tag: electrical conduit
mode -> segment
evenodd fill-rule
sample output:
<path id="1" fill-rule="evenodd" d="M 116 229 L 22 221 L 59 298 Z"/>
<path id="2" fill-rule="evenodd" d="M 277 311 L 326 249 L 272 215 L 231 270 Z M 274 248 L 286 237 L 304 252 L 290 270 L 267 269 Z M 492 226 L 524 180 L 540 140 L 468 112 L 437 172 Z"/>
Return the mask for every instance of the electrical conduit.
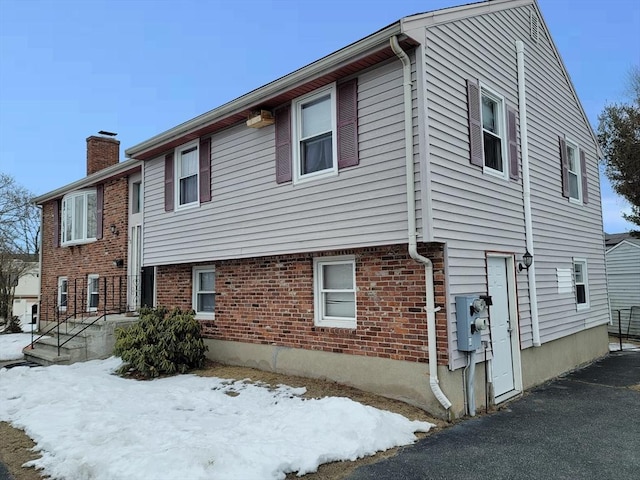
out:
<path id="1" fill-rule="evenodd" d="M 393 51 L 403 64 L 404 102 L 404 112 L 406 172 L 406 189 L 408 224 L 408 249 L 411 258 L 425 265 L 426 305 L 428 344 L 428 355 L 430 386 L 435 397 L 447 411 L 452 405 L 440 388 L 437 372 L 436 326 L 435 315 L 439 308 L 435 309 L 435 295 L 433 279 L 433 265 L 431 260 L 419 254 L 417 250 L 416 218 L 415 209 L 415 177 L 413 155 L 412 100 L 411 64 L 409 58 L 400 46 L 396 36 L 391 36 L 390 45 Z"/>

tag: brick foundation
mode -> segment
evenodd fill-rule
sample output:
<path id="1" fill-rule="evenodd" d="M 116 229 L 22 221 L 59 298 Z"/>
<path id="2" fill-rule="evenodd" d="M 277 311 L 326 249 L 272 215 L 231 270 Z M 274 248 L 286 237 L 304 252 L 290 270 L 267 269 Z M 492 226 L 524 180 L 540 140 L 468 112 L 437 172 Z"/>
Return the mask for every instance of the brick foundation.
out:
<path id="1" fill-rule="evenodd" d="M 406 244 L 318 253 L 309 253 L 211 262 L 216 268 L 216 298 L 215 321 L 202 320 L 206 338 L 378 357 L 415 362 L 427 362 L 427 331 L 425 307 L 425 274 L 423 266 L 409 257 Z M 314 327 L 313 260 L 315 256 L 356 255 L 357 329 Z M 157 304 L 169 307 L 192 308 L 192 267 L 201 264 L 158 266 L 156 281 Z M 435 303 L 442 308 L 436 315 L 438 364 L 446 365 L 448 360 L 443 248 L 441 244 L 421 244 L 418 250 L 433 261 L 436 293 Z"/>

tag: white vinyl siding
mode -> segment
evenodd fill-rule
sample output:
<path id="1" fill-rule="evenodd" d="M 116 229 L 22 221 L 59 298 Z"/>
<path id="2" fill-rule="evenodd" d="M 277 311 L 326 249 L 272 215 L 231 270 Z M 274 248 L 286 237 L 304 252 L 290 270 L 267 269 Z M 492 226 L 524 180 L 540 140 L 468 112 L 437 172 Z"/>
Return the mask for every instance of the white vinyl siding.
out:
<path id="1" fill-rule="evenodd" d="M 515 40 L 525 41 L 530 175 L 534 250 L 541 342 L 547 342 L 608 321 L 600 204 L 594 200 L 577 211 L 575 205 L 562 199 L 562 178 L 557 136 L 561 131 L 586 150 L 589 197 L 596 199 L 600 196 L 594 141 L 545 29 L 540 30 L 537 46 L 529 42 L 529 6 L 509 9 L 429 27 L 426 32 L 426 93 L 429 111 L 428 127 L 434 238 L 447 243 L 449 336 L 452 353 L 450 365 L 455 368 L 464 365 L 464 358 L 456 352 L 455 295 L 486 293 L 486 251 L 512 252 L 520 259 L 525 249 L 522 181 L 508 181 L 486 174 L 470 165 L 466 79 L 477 78 L 502 94 L 507 105 L 517 108 L 518 100 Z M 574 255 L 589 259 L 590 309 L 577 312 L 574 296 L 557 294 L 556 268 L 571 269 Z M 521 345 L 525 349 L 533 344 L 527 275 L 520 273 L 516 275 Z"/>
<path id="2" fill-rule="evenodd" d="M 206 262 L 222 259 L 260 256 L 400 243 L 407 243 L 402 71 L 399 62 L 389 62 L 358 76 L 358 135 L 360 165 L 339 171 L 337 175 L 295 185 L 275 183 L 275 126 L 253 129 L 240 124 L 213 135 L 211 141 L 213 200 L 195 209 L 189 209 L 176 216 L 164 211 L 164 158 L 159 158 L 145 163 L 144 220 L 144 266 L 181 263 Z M 420 208 L 420 182 L 416 181 L 417 204 Z M 421 221 L 421 212 L 418 208 L 418 226 Z M 417 179 L 421 170 L 417 164 Z"/>
<path id="3" fill-rule="evenodd" d="M 618 333 L 618 310 L 620 310 L 621 329 L 624 335 L 628 330 L 631 335 L 640 336 L 640 239 L 629 239 L 618 244 L 607 251 L 606 256 L 608 290 L 611 308 L 612 324 L 608 330 L 613 333 Z M 629 317 L 634 306 L 634 319 L 629 327 Z"/>

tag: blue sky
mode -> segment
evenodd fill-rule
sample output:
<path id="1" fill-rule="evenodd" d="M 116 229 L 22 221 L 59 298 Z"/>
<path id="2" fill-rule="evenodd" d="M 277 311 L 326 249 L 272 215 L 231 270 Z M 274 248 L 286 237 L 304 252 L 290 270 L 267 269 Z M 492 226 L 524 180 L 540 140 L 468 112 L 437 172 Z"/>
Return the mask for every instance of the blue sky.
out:
<path id="1" fill-rule="evenodd" d="M 117 132 L 122 151 L 307 64 L 410 14 L 461 4 L 464 0 L 417 0 L 391 1 L 365 0 L 227 0 L 0 0 L 0 169 L 36 194 L 42 194 L 85 176 L 86 137 L 102 130 Z M 597 117 L 607 103 L 623 101 L 630 67 L 640 64 L 640 3 L 635 0 L 539 0 L 539 5 L 591 123 L 596 126 Z M 621 220 L 620 211 L 626 206 L 602 181 L 604 224 L 606 232 L 626 231 L 631 225 Z"/>

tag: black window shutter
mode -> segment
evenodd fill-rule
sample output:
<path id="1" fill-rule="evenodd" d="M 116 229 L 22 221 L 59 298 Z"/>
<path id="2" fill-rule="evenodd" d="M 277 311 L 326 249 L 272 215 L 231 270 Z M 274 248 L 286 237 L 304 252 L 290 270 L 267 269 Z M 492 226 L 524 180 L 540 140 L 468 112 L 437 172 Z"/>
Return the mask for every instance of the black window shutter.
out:
<path id="1" fill-rule="evenodd" d="M 53 203 L 53 247 L 60 247 L 60 200 L 55 200 Z"/>
<path id="2" fill-rule="evenodd" d="M 358 154 L 358 127 L 357 92 L 357 79 L 354 79 L 341 84 L 337 87 L 337 132 L 338 168 L 340 169 L 358 165 L 359 161 Z"/>
<path id="3" fill-rule="evenodd" d="M 507 107 L 508 152 L 509 158 L 509 176 L 511 180 L 519 181 L 519 162 L 518 153 L 517 130 L 517 121 L 518 115 L 516 110 L 511 107 Z"/>
<path id="4" fill-rule="evenodd" d="M 588 181 L 586 165 L 586 156 L 584 150 L 580 149 L 580 163 L 582 187 L 582 200 L 584 204 L 588 204 Z"/>
<path id="5" fill-rule="evenodd" d="M 211 201 L 211 138 L 200 139 L 199 152 L 199 188 L 200 202 L 207 202 Z"/>
<path id="6" fill-rule="evenodd" d="M 275 139 L 276 183 L 284 183 L 292 181 L 292 162 L 291 127 L 291 107 L 288 105 L 278 109 L 275 113 Z"/>
<path id="7" fill-rule="evenodd" d="M 165 156 L 164 188 L 164 195 L 165 211 L 173 211 L 174 207 L 174 153 L 170 153 Z"/>
<path id="8" fill-rule="evenodd" d="M 101 184 L 96 187 L 96 221 L 97 225 L 96 238 L 101 240 L 103 237 L 103 216 L 104 194 L 104 186 Z"/>
<path id="9" fill-rule="evenodd" d="M 569 187 L 569 162 L 568 158 L 566 141 L 561 137 L 559 137 L 559 144 L 561 165 L 562 183 L 562 195 L 567 198 L 570 196 Z"/>
<path id="10" fill-rule="evenodd" d="M 477 81 L 473 79 L 467 79 L 468 116 L 470 146 L 470 161 L 472 165 L 483 167 L 483 141 L 481 119 L 481 106 L 480 89 Z"/>

